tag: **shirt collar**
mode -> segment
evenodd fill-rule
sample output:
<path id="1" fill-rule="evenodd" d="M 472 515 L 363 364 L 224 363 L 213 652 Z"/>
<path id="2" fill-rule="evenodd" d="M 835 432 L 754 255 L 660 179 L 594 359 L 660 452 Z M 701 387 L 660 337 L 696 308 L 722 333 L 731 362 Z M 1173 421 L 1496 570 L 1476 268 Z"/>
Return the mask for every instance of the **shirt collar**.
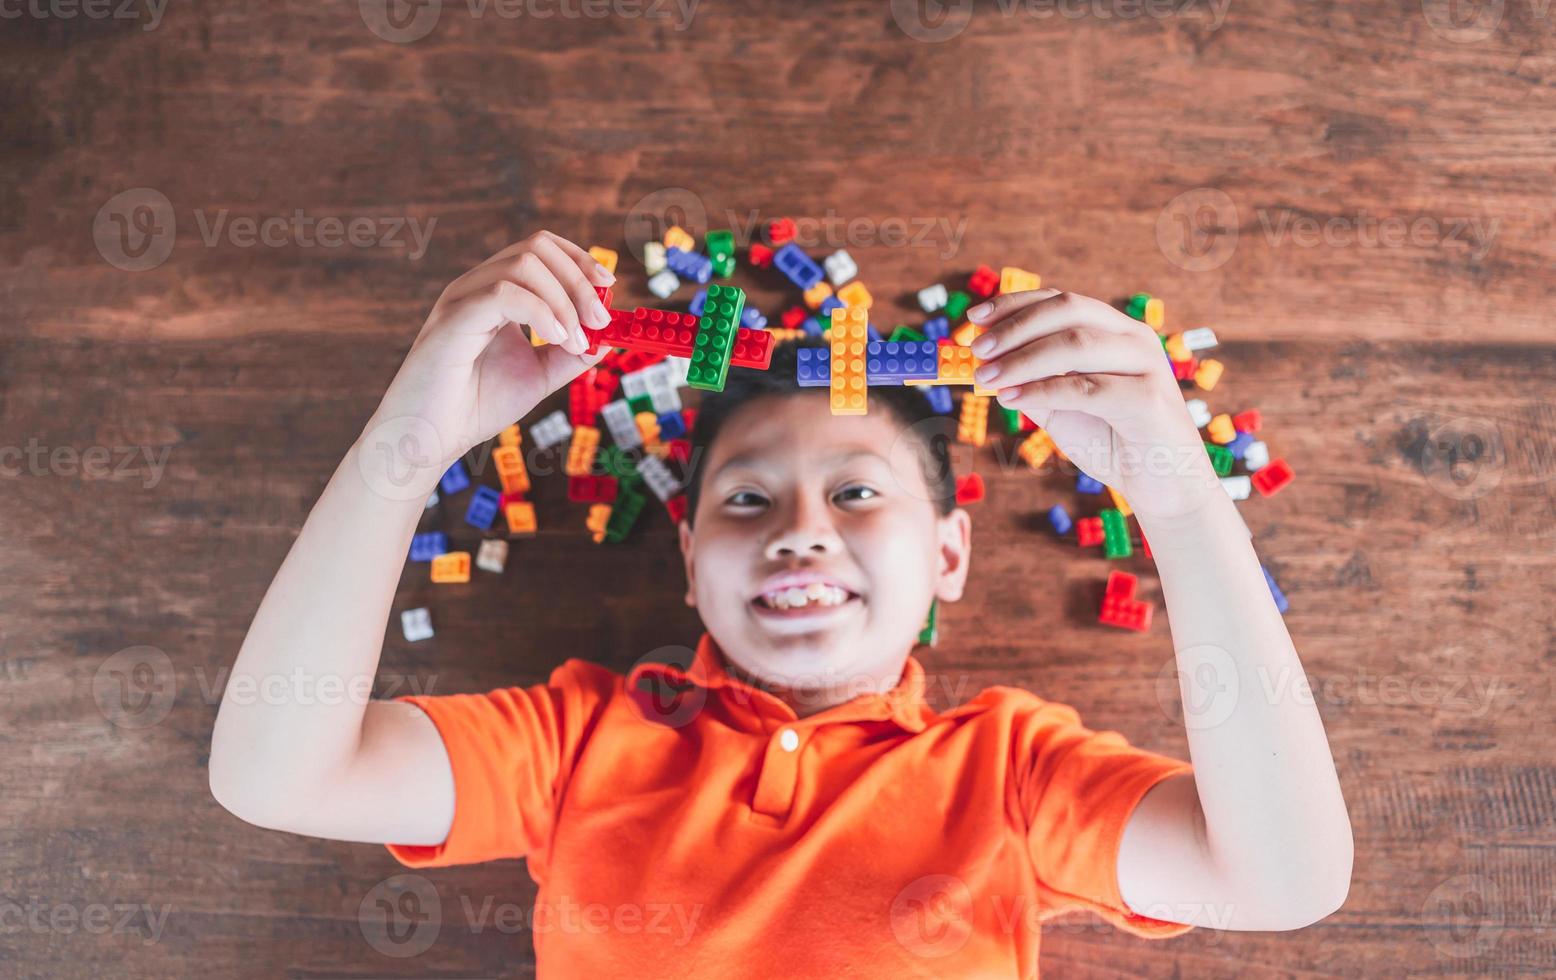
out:
<path id="1" fill-rule="evenodd" d="M 638 665 L 627 678 L 627 690 L 636 690 L 642 677 L 653 676 L 680 683 L 691 683 L 769 714 L 776 713 L 789 722 L 796 719 L 792 708 L 770 693 L 748 685 L 727 673 L 723 653 L 707 632 L 701 635 L 692 663 L 685 670 L 672 664 L 648 663 Z M 889 720 L 910 733 L 924 730 L 931 710 L 925 700 L 925 676 L 921 664 L 911 655 L 907 658 L 900 681 L 888 692 L 864 694 L 804 719 L 804 723 L 816 725 L 866 720 Z"/>

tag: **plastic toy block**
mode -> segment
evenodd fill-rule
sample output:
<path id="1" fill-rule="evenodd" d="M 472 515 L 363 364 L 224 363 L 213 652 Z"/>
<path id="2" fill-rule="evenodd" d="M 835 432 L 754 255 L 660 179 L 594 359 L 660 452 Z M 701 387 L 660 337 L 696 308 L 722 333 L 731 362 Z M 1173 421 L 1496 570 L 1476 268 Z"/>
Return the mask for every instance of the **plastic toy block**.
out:
<path id="1" fill-rule="evenodd" d="M 935 379 L 938 375 L 938 345 L 930 341 L 886 342 L 869 342 L 866 346 L 866 375 L 868 384 L 878 384 L 915 379 Z"/>
<path id="2" fill-rule="evenodd" d="M 1126 311 L 1131 316 L 1146 323 L 1154 329 L 1160 329 L 1164 322 L 1164 305 L 1161 300 L 1142 293 L 1137 293 L 1130 298 Z"/>
<path id="3" fill-rule="evenodd" d="M 662 241 L 667 251 L 672 248 L 678 248 L 686 252 L 692 252 L 695 248 L 695 240 L 691 234 L 679 226 L 672 226 L 665 234 Z"/>
<path id="4" fill-rule="evenodd" d="M 840 300 L 835 296 L 828 296 L 823 299 L 817 309 L 817 315 L 825 322 L 829 322 L 832 312 L 847 305 Z"/>
<path id="5" fill-rule="evenodd" d="M 546 450 L 567 440 L 572 435 L 572 427 L 565 414 L 559 409 L 534 422 L 530 428 L 531 441 L 537 449 Z"/>
<path id="6" fill-rule="evenodd" d="M 1077 542 L 1080 547 L 1090 547 L 1102 544 L 1104 540 L 1104 531 L 1101 519 L 1097 517 L 1085 517 L 1074 522 L 1077 535 Z"/>
<path id="7" fill-rule="evenodd" d="M 688 502 L 685 494 L 677 494 L 664 502 L 667 511 L 673 524 L 679 524 L 685 517 Z"/>
<path id="8" fill-rule="evenodd" d="M 1200 363 L 1197 358 L 1191 357 L 1187 360 L 1179 362 L 1170 362 L 1175 379 L 1179 381 L 1194 381 L 1200 366 Z"/>
<path id="9" fill-rule="evenodd" d="M 858 274 L 858 268 L 856 262 L 846 250 L 840 249 L 823 259 L 823 264 L 827 277 L 833 287 L 840 287 Z"/>
<path id="10" fill-rule="evenodd" d="M 1291 483 L 1294 478 L 1293 471 L 1283 458 L 1274 458 L 1252 475 L 1251 480 L 1254 487 L 1264 497 L 1272 496 Z"/>
<path id="11" fill-rule="evenodd" d="M 646 274 L 651 277 L 666 269 L 666 248 L 662 242 L 649 241 L 643 245 L 643 260 Z"/>
<path id="12" fill-rule="evenodd" d="M 434 636 L 429 610 L 425 608 L 416 608 L 402 611 L 401 616 L 402 633 L 407 641 L 414 642 L 430 638 Z"/>
<path id="13" fill-rule="evenodd" d="M 530 490 L 531 484 L 521 450 L 516 446 L 501 446 L 494 450 L 492 456 L 502 489 L 506 493 L 525 493 Z"/>
<path id="14" fill-rule="evenodd" d="M 480 544 L 475 559 L 475 566 L 479 569 L 498 574 L 503 573 L 508 555 L 509 545 L 507 541 L 498 539 L 485 539 Z"/>
<path id="15" fill-rule="evenodd" d="M 953 397 L 948 387 L 942 386 L 927 386 L 920 389 L 925 396 L 933 410 L 940 415 L 950 415 L 954 408 Z"/>
<path id="16" fill-rule="evenodd" d="M 680 482 L 670 471 L 662 459 L 650 456 L 639 462 L 638 470 L 652 493 L 663 503 L 678 494 L 682 490 Z"/>
<path id="17" fill-rule="evenodd" d="M 478 486 L 472 496 L 464 516 L 465 522 L 483 530 L 489 530 L 496 518 L 501 495 L 496 489 L 486 486 Z"/>
<path id="18" fill-rule="evenodd" d="M 950 329 L 949 321 L 945 316 L 931 318 L 924 323 L 923 328 L 925 339 L 939 341 L 949 337 Z"/>
<path id="19" fill-rule="evenodd" d="M 987 426 L 990 401 L 987 397 L 971 394 L 963 395 L 957 431 L 957 440 L 962 443 L 983 447 L 987 438 Z"/>
<path id="20" fill-rule="evenodd" d="M 1223 413 L 1213 417 L 1205 429 L 1212 442 L 1222 445 L 1230 443 L 1237 434 L 1230 415 Z"/>
<path id="21" fill-rule="evenodd" d="M 688 370 L 688 385 L 702 390 L 721 391 L 724 386 L 730 364 L 730 357 L 745 299 L 743 289 L 719 284 L 711 284 L 707 304 L 700 319 Z"/>
<path id="22" fill-rule="evenodd" d="M 802 329 L 807 335 L 817 337 L 824 337 L 826 332 L 826 328 L 820 318 L 812 316 L 806 318 L 802 325 Z"/>
<path id="23" fill-rule="evenodd" d="M 433 583 L 440 584 L 466 583 L 470 580 L 471 568 L 471 555 L 467 552 L 449 552 L 435 557 L 432 561 L 430 577 Z"/>
<path id="24" fill-rule="evenodd" d="M 1030 418 L 1024 414 L 1019 414 L 1019 432 L 1028 432 L 1038 429 L 1037 424 Z"/>
<path id="25" fill-rule="evenodd" d="M 1201 362 L 1193 376 L 1193 380 L 1198 387 L 1208 391 L 1214 389 L 1224 373 L 1224 365 L 1216 359 L 1208 359 Z"/>
<path id="26" fill-rule="evenodd" d="M 690 462 L 691 456 L 691 442 L 683 437 L 670 440 L 667 444 L 668 448 L 667 456 L 670 460 L 684 466 Z"/>
<path id="27" fill-rule="evenodd" d="M 619 318 L 613 315 L 611 324 L 600 334 L 601 342 L 630 351 L 664 355 L 688 356 L 693 350 L 698 321 L 696 315 L 639 307 L 630 314 Z"/>
<path id="28" fill-rule="evenodd" d="M 499 446 L 506 447 L 516 447 L 521 445 L 522 437 L 520 429 L 517 423 L 513 423 L 501 430 L 497 437 Z"/>
<path id="29" fill-rule="evenodd" d="M 929 339 L 920 331 L 907 325 L 899 325 L 893 329 L 892 333 L 887 338 L 887 342 L 918 341 L 925 341 Z"/>
<path id="30" fill-rule="evenodd" d="M 1270 460 L 1268 445 L 1261 441 L 1256 440 L 1248 445 L 1243 451 L 1243 461 L 1245 469 L 1251 473 L 1257 472 L 1267 466 Z"/>
<path id="31" fill-rule="evenodd" d="M 942 284 L 934 284 L 918 291 L 916 295 L 919 304 L 924 313 L 933 314 L 944 308 L 948 299 L 948 293 L 946 287 Z"/>
<path id="32" fill-rule="evenodd" d="M 1068 534 L 1074 527 L 1071 517 L 1062 505 L 1054 505 L 1048 512 L 1048 520 L 1055 533 L 1059 535 Z"/>
<path id="33" fill-rule="evenodd" d="M 777 247 L 789 242 L 795 237 L 797 229 L 793 219 L 783 218 L 770 221 L 766 227 L 766 238 L 770 245 Z"/>
<path id="34" fill-rule="evenodd" d="M 414 534 L 411 543 L 409 559 L 418 562 L 425 561 L 429 562 L 438 555 L 447 552 L 449 541 L 447 534 L 443 532 L 425 532 Z"/>
<path id="35" fill-rule="evenodd" d="M 535 534 L 537 527 L 534 506 L 532 502 L 526 501 L 510 501 L 505 503 L 503 510 L 510 535 L 518 536 Z"/>
<path id="36" fill-rule="evenodd" d="M 439 488 L 445 496 L 451 495 L 462 491 L 470 486 L 470 481 L 468 472 L 462 460 L 455 460 L 439 480 Z"/>
<path id="37" fill-rule="evenodd" d="M 1148 542 L 1143 533 L 1140 536 L 1141 550 L 1144 557 L 1148 559 L 1152 558 L 1152 553 Z"/>
<path id="38" fill-rule="evenodd" d="M 981 299 L 986 299 L 994 295 L 1000 286 L 1000 275 L 987 265 L 979 265 L 970 276 L 968 283 L 968 291 Z"/>
<path id="39" fill-rule="evenodd" d="M 816 284 L 802 292 L 802 300 L 809 309 L 818 311 L 827 300 L 834 298 L 834 291 L 830 284 L 823 281 Z"/>
<path id="40" fill-rule="evenodd" d="M 1105 587 L 1105 595 L 1121 599 L 1134 599 L 1138 583 L 1138 577 L 1134 574 L 1113 570 L 1109 572 Z"/>
<path id="41" fill-rule="evenodd" d="M 868 341 L 867 312 L 864 308 L 849 307 L 833 311 L 832 317 L 830 351 L 830 410 L 833 415 L 864 415 L 867 410 L 867 379 L 865 353 Z"/>
<path id="42" fill-rule="evenodd" d="M 598 387 L 582 376 L 568 385 L 569 409 L 569 421 L 575 428 L 579 426 L 592 426 L 597 421 L 599 409 L 607 399 L 602 396 Z"/>
<path id="43" fill-rule="evenodd" d="M 1251 477 L 1247 475 L 1234 475 L 1220 478 L 1220 483 L 1231 499 L 1239 501 L 1248 499 L 1251 494 Z"/>
<path id="44" fill-rule="evenodd" d="M 1149 603 L 1135 599 L 1122 599 L 1112 596 L 1104 596 L 1098 619 L 1100 624 L 1121 628 L 1137 632 L 1147 632 L 1151 624 L 1154 608 Z"/>
<path id="45" fill-rule="evenodd" d="M 775 268 L 784 275 L 801 291 L 809 290 L 822 280 L 824 273 L 822 268 L 797 245 L 791 241 L 778 248 L 774 255 L 773 263 Z"/>
<path id="46" fill-rule="evenodd" d="M 1023 417 L 1021 411 L 1000 405 L 999 410 L 1004 422 L 1006 433 L 1012 435 L 1019 434 L 1022 430 L 1021 421 Z"/>
<path id="47" fill-rule="evenodd" d="M 1047 432 L 1041 429 L 1036 429 L 1022 442 L 1018 449 L 1018 455 L 1029 468 L 1035 470 L 1039 469 L 1055 454 L 1056 446 L 1052 439 Z"/>
<path id="48" fill-rule="evenodd" d="M 634 481 L 638 479 L 635 458 L 621 446 L 608 446 L 601 449 L 596 461 L 596 467 L 599 472 L 609 477 L 626 481 Z"/>
<path id="49" fill-rule="evenodd" d="M 673 411 L 660 414 L 657 419 L 661 438 L 669 440 L 676 439 L 687 434 L 684 421 L 679 411 Z"/>
<path id="50" fill-rule="evenodd" d="M 1196 427 L 1203 428 L 1209 424 L 1212 417 L 1205 401 L 1198 399 L 1190 399 L 1185 402 L 1186 407 Z"/>
<path id="51" fill-rule="evenodd" d="M 1089 494 L 1101 494 L 1105 488 L 1103 484 L 1088 475 L 1084 473 L 1078 473 L 1075 488 L 1077 492 Z"/>
<path id="52" fill-rule="evenodd" d="M 733 232 L 726 230 L 710 230 L 705 237 L 705 246 L 714 274 L 721 278 L 727 278 L 734 273 L 735 262 L 734 255 L 735 249 Z"/>
<path id="53" fill-rule="evenodd" d="M 1015 267 L 1006 266 L 1001 269 L 999 280 L 999 293 L 1005 294 L 1039 289 L 1041 285 L 1041 277 L 1037 274 Z"/>
<path id="54" fill-rule="evenodd" d="M 701 289 L 696 292 L 693 297 L 688 306 L 688 313 L 694 317 L 700 316 L 705 304 L 707 293 L 706 289 Z"/>
<path id="55" fill-rule="evenodd" d="M 963 506 L 984 500 L 986 495 L 986 487 L 985 482 L 981 474 L 975 472 L 965 476 L 957 478 L 955 482 L 955 500 L 958 506 Z"/>
<path id="56" fill-rule="evenodd" d="M 767 370 L 770 366 L 775 343 L 778 338 L 772 331 L 759 329 L 741 328 L 736 332 L 729 362 L 730 366 Z"/>
<path id="57" fill-rule="evenodd" d="M 1260 566 L 1278 611 L 1284 615 L 1289 609 L 1289 602 L 1266 566 Z"/>
<path id="58" fill-rule="evenodd" d="M 962 319 L 971 303 L 971 298 L 968 293 L 961 291 L 953 291 L 948 298 L 944 310 L 946 317 L 952 321 L 957 321 Z"/>
<path id="59" fill-rule="evenodd" d="M 1262 415 L 1258 409 L 1251 409 L 1232 416 L 1232 422 L 1236 431 L 1240 433 L 1257 433 L 1262 427 Z"/>
<path id="60" fill-rule="evenodd" d="M 767 318 L 755 307 L 748 305 L 743 309 L 741 319 L 741 326 L 750 329 L 765 329 L 768 324 Z"/>
<path id="61" fill-rule="evenodd" d="M 801 387 L 828 387 L 830 383 L 831 355 L 830 350 L 810 347 L 801 347 L 796 350 L 796 382 Z"/>
<path id="62" fill-rule="evenodd" d="M 752 266 L 759 268 L 769 268 L 772 264 L 774 252 L 772 248 L 761 243 L 752 243 L 748 250 L 748 259 Z"/>
<path id="63" fill-rule="evenodd" d="M 713 274 L 713 263 L 708 257 L 691 250 L 685 250 L 673 246 L 667 247 L 666 258 L 668 270 L 676 275 L 681 281 L 690 281 L 702 284 L 709 282 Z"/>
<path id="64" fill-rule="evenodd" d="M 975 357 L 970 349 L 957 345 L 942 345 L 937 346 L 939 361 L 937 377 L 941 383 L 970 384 L 974 382 L 973 374 L 977 364 Z"/>
<path id="65" fill-rule="evenodd" d="M 573 431 L 569 446 L 565 469 L 565 473 L 570 476 L 579 475 L 586 475 L 591 472 L 600 442 L 600 433 L 597 428 L 590 426 L 576 426 Z"/>
<path id="66" fill-rule="evenodd" d="M 925 622 L 917 638 L 918 644 L 933 646 L 938 643 L 938 600 L 932 600 Z"/>
<path id="67" fill-rule="evenodd" d="M 951 334 L 951 339 L 954 344 L 963 347 L 969 347 L 975 338 L 982 334 L 984 328 L 975 323 L 968 321 L 958 326 Z"/>
<path id="68" fill-rule="evenodd" d="M 430 510 L 436 507 L 439 501 L 438 493 L 434 492 L 430 494 L 428 499 L 424 505 L 424 510 Z"/>
<path id="69" fill-rule="evenodd" d="M 781 316 L 780 321 L 785 329 L 800 329 L 807 318 L 807 313 L 805 307 L 793 306 L 786 310 Z"/>
<path id="70" fill-rule="evenodd" d="M 651 398 L 646 394 L 634 397 L 627 399 L 629 410 L 632 412 L 635 419 L 639 416 L 645 413 L 652 414 L 653 406 Z"/>
<path id="71" fill-rule="evenodd" d="M 1108 494 L 1116 509 L 1126 518 L 1134 513 L 1121 493 L 1113 487 L 1110 486 L 1106 488 Z"/>
<path id="72" fill-rule="evenodd" d="M 636 524 L 646 503 L 646 498 L 640 494 L 623 488 L 618 494 L 604 532 L 604 540 L 609 543 L 617 543 L 623 540 Z"/>
<path id="73" fill-rule="evenodd" d="M 569 477 L 567 484 L 567 496 L 570 501 L 585 503 L 611 502 L 615 500 L 619 489 L 619 481 L 613 477 L 586 475 Z"/>
<path id="74" fill-rule="evenodd" d="M 660 435 L 658 427 L 657 417 L 653 412 L 645 410 L 634 414 L 634 423 L 637 428 L 645 450 L 652 451 L 660 445 Z"/>
<path id="75" fill-rule="evenodd" d="M 626 402 L 620 399 L 606 403 L 601 409 L 600 415 L 617 446 L 623 449 L 633 449 L 642 446 L 642 441 L 631 412 Z"/>
<path id="76" fill-rule="evenodd" d="M 1193 356 L 1192 352 L 1183 341 L 1181 334 L 1172 334 L 1166 336 L 1163 341 L 1164 350 L 1171 362 L 1180 363 L 1190 360 Z"/>
<path id="77" fill-rule="evenodd" d="M 1212 462 L 1213 468 L 1217 476 L 1225 476 L 1230 473 L 1233 463 L 1233 459 L 1229 450 L 1222 446 L 1208 442 L 1204 444 Z"/>
<path id="78" fill-rule="evenodd" d="M 849 307 L 868 310 L 873 304 L 873 297 L 862 281 L 855 280 L 837 291 L 837 299 Z"/>
<path id="79" fill-rule="evenodd" d="M 1234 458 L 1239 460 L 1243 459 L 1249 446 L 1257 441 L 1251 433 L 1245 432 L 1238 432 L 1231 442 L 1227 443 L 1226 447 L 1232 454 Z"/>
<path id="80" fill-rule="evenodd" d="M 667 299 L 680 287 L 680 281 L 676 274 L 666 267 L 650 277 L 647 283 L 648 288 L 651 293 L 662 300 Z"/>
<path id="81" fill-rule="evenodd" d="M 1194 352 L 1211 349 L 1218 346 L 1218 340 L 1212 328 L 1206 327 L 1192 329 L 1183 333 L 1182 338 L 1184 345 L 1189 351 Z"/>
<path id="82" fill-rule="evenodd" d="M 593 246 L 588 249 L 589 255 L 609 272 L 615 274 L 619 257 L 616 251 L 597 246 Z"/>
<path id="83" fill-rule="evenodd" d="M 1099 515 L 1104 535 L 1104 555 L 1109 558 L 1129 557 L 1132 551 L 1126 518 L 1117 508 L 1104 508 Z"/>

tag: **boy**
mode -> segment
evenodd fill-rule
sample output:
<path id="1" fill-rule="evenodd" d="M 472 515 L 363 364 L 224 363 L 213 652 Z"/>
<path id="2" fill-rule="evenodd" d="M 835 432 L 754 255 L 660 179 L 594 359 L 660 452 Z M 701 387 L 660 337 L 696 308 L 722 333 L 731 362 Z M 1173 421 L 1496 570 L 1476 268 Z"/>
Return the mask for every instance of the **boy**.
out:
<path id="1" fill-rule="evenodd" d="M 823 391 L 795 388 L 783 363 L 705 399 L 694 432 L 698 454 L 680 537 L 691 603 L 707 627 L 690 669 L 644 664 L 629 678 L 571 659 L 535 688 L 343 705 L 224 698 L 212 740 L 211 790 L 226 809 L 259 826 L 346 840 L 380 842 L 413 868 L 523 856 L 540 887 L 536 906 L 607 909 L 599 927 L 535 931 L 539 972 L 561 976 L 1035 976 L 1040 919 L 1082 907 L 1140 935 L 1168 936 L 1197 925 L 1252 930 L 1300 928 L 1337 909 L 1349 888 L 1351 831 L 1320 719 L 1310 702 L 1264 697 L 1263 675 L 1301 668 L 1232 503 L 1219 487 L 1153 332 L 1100 302 L 1047 289 L 1000 296 L 974 310 L 981 381 L 1047 429 L 1071 461 L 1126 495 L 1153 547 L 1185 683 L 1192 768 L 1082 727 L 1071 708 L 1000 687 L 940 715 L 923 703 L 923 671 L 909 653 L 930 602 L 960 598 L 971 552 L 969 516 L 954 506 L 943 442 L 925 436 L 928 408 L 911 389 L 872 389 L 868 416 L 832 417 Z M 359 691 L 376 670 L 380 634 L 422 503 L 447 465 L 595 363 L 579 325 L 604 326 L 594 288 L 613 279 L 574 244 L 542 232 L 496 255 L 445 289 L 365 433 L 330 481 L 259 609 L 233 675 L 332 675 Z M 535 349 L 514 324 L 525 324 L 552 343 Z"/>

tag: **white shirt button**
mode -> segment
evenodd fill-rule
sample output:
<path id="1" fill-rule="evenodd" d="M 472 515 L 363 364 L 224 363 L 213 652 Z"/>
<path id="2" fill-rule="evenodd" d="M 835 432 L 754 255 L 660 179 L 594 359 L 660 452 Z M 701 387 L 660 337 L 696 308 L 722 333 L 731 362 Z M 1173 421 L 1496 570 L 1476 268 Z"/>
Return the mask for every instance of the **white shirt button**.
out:
<path id="1" fill-rule="evenodd" d="M 781 731 L 779 738 L 779 744 L 784 751 L 791 752 L 796 751 L 799 745 L 799 737 L 796 731 L 792 729 L 785 729 Z"/>

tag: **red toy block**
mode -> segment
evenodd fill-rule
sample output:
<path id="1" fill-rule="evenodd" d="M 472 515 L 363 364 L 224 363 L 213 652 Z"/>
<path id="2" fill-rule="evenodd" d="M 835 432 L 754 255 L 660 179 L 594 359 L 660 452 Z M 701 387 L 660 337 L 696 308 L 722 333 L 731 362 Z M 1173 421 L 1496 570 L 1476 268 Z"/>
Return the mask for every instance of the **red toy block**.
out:
<path id="1" fill-rule="evenodd" d="M 508 504 L 519 502 L 523 502 L 527 499 L 524 493 L 520 492 L 501 493 L 499 500 L 499 509 L 505 511 Z"/>
<path id="2" fill-rule="evenodd" d="M 808 315 L 807 310 L 801 306 L 794 306 L 785 311 L 780 318 L 785 329 L 800 329 Z"/>
<path id="3" fill-rule="evenodd" d="M 981 501 L 985 498 L 986 492 L 985 482 L 980 473 L 972 473 L 956 479 L 955 497 L 957 505 L 964 505 Z"/>
<path id="4" fill-rule="evenodd" d="M 609 286 L 596 286 L 595 290 L 600 300 L 609 311 L 613 304 L 613 289 Z"/>
<path id="5" fill-rule="evenodd" d="M 1076 520 L 1075 525 L 1079 547 L 1090 547 L 1102 544 L 1104 540 L 1104 533 L 1100 517 L 1087 517 Z"/>
<path id="6" fill-rule="evenodd" d="M 664 352 L 649 352 L 642 350 L 630 350 L 619 356 L 618 366 L 623 374 L 643 369 L 653 364 L 663 361 L 668 355 Z"/>
<path id="7" fill-rule="evenodd" d="M 771 266 L 774 254 L 774 249 L 760 243 L 754 243 L 750 246 L 748 255 L 750 263 L 756 268 L 767 268 Z"/>
<path id="8" fill-rule="evenodd" d="M 682 438 L 678 438 L 668 441 L 668 454 L 672 460 L 683 465 L 689 463 L 691 452 L 691 444 L 689 440 Z"/>
<path id="9" fill-rule="evenodd" d="M 1038 427 L 1037 424 L 1028 416 L 1023 412 L 1019 419 L 1019 430 L 1023 432 L 1035 431 Z"/>
<path id="10" fill-rule="evenodd" d="M 688 503 L 686 494 L 678 494 L 665 501 L 665 506 L 671 518 L 672 522 L 677 524 L 684 519 Z"/>
<path id="11" fill-rule="evenodd" d="M 773 335 L 765 329 L 753 329 L 741 327 L 737 332 L 730 357 L 730 366 L 752 368 L 766 370 L 770 366 L 773 349 Z"/>
<path id="12" fill-rule="evenodd" d="M 610 399 L 602 393 L 597 385 L 596 369 L 591 368 L 569 384 L 569 416 L 571 424 L 575 426 L 595 426 L 600 409 Z"/>
<path id="13" fill-rule="evenodd" d="M 1105 596 L 1098 619 L 1098 623 L 1139 632 L 1145 632 L 1149 629 L 1155 608 L 1149 603 L 1134 599 L 1125 599 L 1114 596 Z"/>
<path id="14" fill-rule="evenodd" d="M 968 280 L 968 291 L 981 298 L 987 298 L 993 295 L 998 291 L 1000 284 L 1000 274 L 986 265 L 979 265 Z"/>
<path id="15" fill-rule="evenodd" d="M 621 375 L 613 370 L 602 370 L 597 376 L 595 386 L 596 397 L 600 400 L 601 405 L 611 400 L 620 387 Z"/>
<path id="16" fill-rule="evenodd" d="M 1261 495 L 1268 497 L 1273 495 L 1293 481 L 1294 477 L 1293 471 L 1283 458 L 1276 458 L 1251 475 L 1251 482 Z"/>
<path id="17" fill-rule="evenodd" d="M 1199 359 L 1191 356 L 1187 361 L 1177 362 L 1170 362 L 1176 379 L 1180 381 L 1193 381 L 1199 366 Z"/>
<path id="18" fill-rule="evenodd" d="M 570 501 L 584 503 L 613 503 L 617 495 L 618 481 L 612 477 L 587 475 L 569 477 L 567 493 Z"/>
<path id="19" fill-rule="evenodd" d="M 1144 557 L 1148 558 L 1152 558 L 1152 553 L 1148 541 L 1142 533 L 1140 537 L 1141 550 Z"/>
<path id="20" fill-rule="evenodd" d="M 1138 582 L 1138 577 L 1130 573 L 1113 570 L 1109 572 L 1106 582 L 1105 596 L 1133 600 Z"/>
<path id="21" fill-rule="evenodd" d="M 767 224 L 766 235 L 769 244 L 775 248 L 793 239 L 796 233 L 796 226 L 793 220 L 788 218 L 772 220 Z"/>
<path id="22" fill-rule="evenodd" d="M 1232 416 L 1232 421 L 1234 428 L 1237 432 L 1255 433 L 1261 430 L 1262 424 L 1261 412 L 1257 409 L 1251 409 Z"/>
<path id="23" fill-rule="evenodd" d="M 686 407 L 682 411 L 682 417 L 685 428 L 689 432 L 693 431 L 697 414 L 697 408 Z"/>

